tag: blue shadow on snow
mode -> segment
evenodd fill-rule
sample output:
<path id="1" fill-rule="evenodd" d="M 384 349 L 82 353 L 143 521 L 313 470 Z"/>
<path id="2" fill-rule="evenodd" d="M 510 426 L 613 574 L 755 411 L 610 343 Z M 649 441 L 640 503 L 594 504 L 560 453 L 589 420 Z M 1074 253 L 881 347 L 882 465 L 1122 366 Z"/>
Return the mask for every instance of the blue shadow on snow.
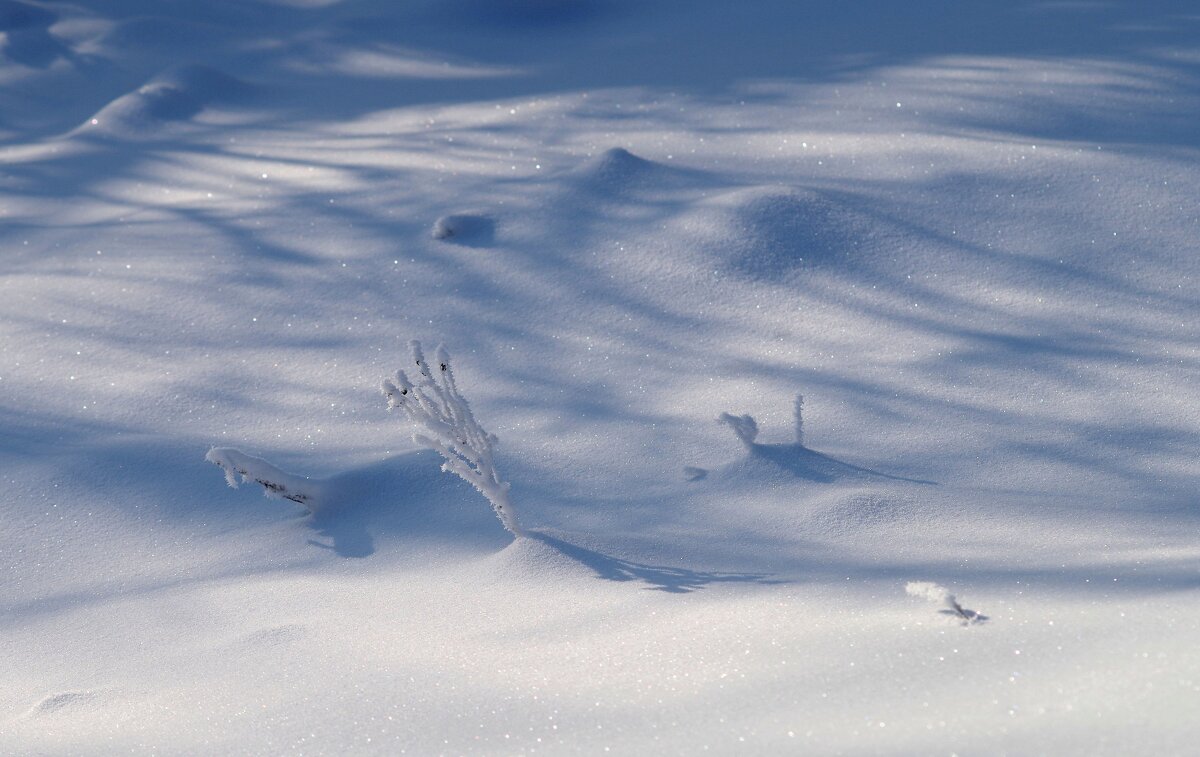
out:
<path id="1" fill-rule="evenodd" d="M 690 593 L 715 583 L 738 583 L 779 584 L 785 581 L 771 579 L 770 574 L 758 573 L 700 571 L 678 567 L 643 564 L 615 557 L 568 542 L 540 532 L 530 532 L 527 537 L 540 541 L 565 556 L 592 570 L 599 579 L 617 582 L 641 581 L 647 584 L 649 589 L 671 593 Z"/>

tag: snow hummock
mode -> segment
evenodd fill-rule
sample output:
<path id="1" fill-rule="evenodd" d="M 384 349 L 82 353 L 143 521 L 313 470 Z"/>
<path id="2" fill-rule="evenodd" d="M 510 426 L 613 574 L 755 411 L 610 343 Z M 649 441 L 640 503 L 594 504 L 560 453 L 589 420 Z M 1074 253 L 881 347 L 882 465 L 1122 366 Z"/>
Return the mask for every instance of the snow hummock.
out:
<path id="1" fill-rule="evenodd" d="M 186 753 L 1183 754 L 1198 744 L 1200 390 L 1198 140 L 1200 46 L 1185 3 L 907 2 L 745 4 L 450 0 L 416 3 L 296 1 L 194 3 L 0 0 L 0 628 L 0 754 Z M 457 380 L 490 433 L 525 535 L 514 539 L 481 494 L 384 409 L 377 387 L 406 361 L 409 340 L 453 345 Z"/>
<path id="2" fill-rule="evenodd" d="M 431 235 L 433 239 L 471 246 L 488 246 L 494 241 L 496 221 L 484 212 L 464 212 L 445 215 L 438 218 L 431 229 Z"/>
<path id="3" fill-rule="evenodd" d="M 172 68 L 157 76 L 134 91 L 117 98 L 90 117 L 79 129 L 80 134 L 103 134 L 107 136 L 135 136 L 159 129 L 165 124 L 189 120 L 214 102 L 233 103 L 243 101 L 251 87 L 232 76 L 208 66 L 192 64 Z"/>

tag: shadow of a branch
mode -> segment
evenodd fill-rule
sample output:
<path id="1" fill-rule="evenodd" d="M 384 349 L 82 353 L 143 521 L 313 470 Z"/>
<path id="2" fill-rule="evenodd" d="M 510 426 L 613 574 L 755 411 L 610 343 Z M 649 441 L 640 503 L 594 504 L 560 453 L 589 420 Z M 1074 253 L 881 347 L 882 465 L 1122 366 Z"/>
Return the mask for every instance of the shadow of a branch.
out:
<path id="1" fill-rule="evenodd" d="M 781 580 L 772 579 L 770 574 L 760 573 L 699 571 L 686 568 L 639 563 L 611 556 L 538 532 L 529 532 L 529 538 L 537 539 L 558 552 L 592 570 L 599 579 L 617 582 L 644 582 L 648 589 L 673 593 L 690 593 L 715 583 L 750 583 L 769 585 L 785 583 Z"/>
<path id="2" fill-rule="evenodd" d="M 939 614 L 958 618 L 963 626 L 976 625 L 980 625 L 988 622 L 991 618 L 974 610 L 966 608 L 961 608 L 958 610 L 947 609 L 939 610 Z"/>
<path id="3" fill-rule="evenodd" d="M 799 478 L 824 483 L 850 478 L 868 478 L 873 477 L 924 485 L 937 486 L 935 481 L 899 476 L 847 463 L 798 444 L 767 444 L 753 443 L 750 450 L 751 457 L 767 461 Z"/>

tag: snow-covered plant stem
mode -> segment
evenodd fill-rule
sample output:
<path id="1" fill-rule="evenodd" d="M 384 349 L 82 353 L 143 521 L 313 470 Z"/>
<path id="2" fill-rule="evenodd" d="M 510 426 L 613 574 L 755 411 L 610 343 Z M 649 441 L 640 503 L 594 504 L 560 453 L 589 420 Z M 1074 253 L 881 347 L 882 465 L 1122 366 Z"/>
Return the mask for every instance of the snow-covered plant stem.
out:
<path id="1" fill-rule="evenodd" d="M 445 459 L 442 470 L 454 473 L 472 485 L 488 499 L 504 527 L 516 536 L 524 535 L 509 499 L 509 483 L 501 479 L 495 467 L 493 453 L 497 438 L 483 429 L 476 420 L 467 402 L 460 393 L 456 385 L 448 353 L 442 345 L 437 348 L 433 365 L 426 361 L 420 343 L 414 340 L 411 344 L 412 360 L 417 372 L 414 383 L 402 369 L 393 379 L 384 380 L 382 388 L 391 409 L 400 408 L 419 427 L 412 440 L 419 445 L 436 450 Z"/>
<path id="2" fill-rule="evenodd" d="M 239 484 L 239 476 L 242 482 L 255 482 L 263 486 L 265 495 L 269 497 L 286 499 L 300 504 L 312 511 L 316 509 L 320 487 L 318 483 L 310 479 L 285 472 L 267 461 L 247 454 L 233 448 L 223 448 L 213 447 L 207 454 L 205 459 L 223 469 L 227 483 L 233 488 L 237 488 Z"/>
<path id="3" fill-rule="evenodd" d="M 794 407 L 795 427 L 795 432 L 796 444 L 802 448 L 804 445 L 803 411 L 804 398 L 802 394 L 797 394 Z"/>

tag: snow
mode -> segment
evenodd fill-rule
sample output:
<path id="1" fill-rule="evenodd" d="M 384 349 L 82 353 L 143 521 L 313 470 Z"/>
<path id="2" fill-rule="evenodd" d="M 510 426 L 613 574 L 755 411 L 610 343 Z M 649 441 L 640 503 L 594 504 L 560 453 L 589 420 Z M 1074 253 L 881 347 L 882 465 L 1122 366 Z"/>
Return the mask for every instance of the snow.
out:
<path id="1" fill-rule="evenodd" d="M 495 221 L 484 213 L 475 213 L 465 212 L 446 215 L 439 218 L 434 223 L 431 234 L 434 239 L 470 246 L 488 247 L 494 241 L 495 231 Z"/>
<path id="2" fill-rule="evenodd" d="M 233 448 L 214 448 L 205 455 L 206 460 L 222 468 L 226 482 L 232 488 L 239 488 L 239 481 L 262 485 L 265 496 L 288 500 L 302 505 L 314 511 L 324 498 L 320 483 L 280 470 L 264 459 L 252 456 Z"/>
<path id="3" fill-rule="evenodd" d="M 882 2 L 633 3 L 622 0 L 290 0 L 190 3 L 0 0 L 0 660 L 0 754 L 561 753 L 1184 754 L 1200 740 L 1200 556 L 1196 483 L 1200 471 L 1199 180 L 1200 28 L 1192 3 Z M 409 340 L 448 345 L 461 391 L 488 432 L 525 535 L 508 534 L 480 493 L 410 442 L 411 424 L 379 396 L 379 383 L 406 365 Z M 221 467 L 311 495 L 302 504 L 225 486 Z"/>

